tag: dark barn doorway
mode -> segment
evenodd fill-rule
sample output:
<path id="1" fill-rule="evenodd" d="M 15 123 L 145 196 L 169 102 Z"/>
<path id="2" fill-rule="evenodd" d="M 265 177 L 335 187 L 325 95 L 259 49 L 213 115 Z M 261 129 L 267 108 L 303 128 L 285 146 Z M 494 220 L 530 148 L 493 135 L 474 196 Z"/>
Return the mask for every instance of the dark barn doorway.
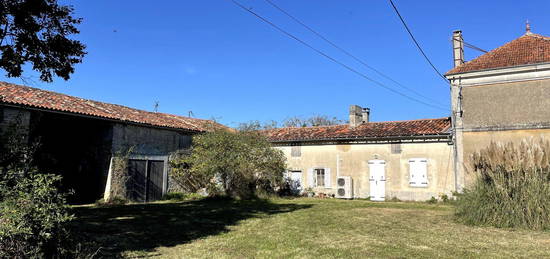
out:
<path id="1" fill-rule="evenodd" d="M 103 197 L 111 155 L 112 131 L 112 125 L 106 121 L 95 119 L 49 112 L 34 112 L 31 116 L 31 140 L 39 143 L 35 161 L 39 170 L 43 172 L 59 174 L 63 177 L 61 189 L 66 192 L 71 192 L 67 199 L 70 204 L 81 204 L 92 203 Z"/>
<path id="2" fill-rule="evenodd" d="M 164 161 L 132 159 L 131 159 L 129 161 L 128 168 L 129 178 L 127 182 L 127 195 L 128 199 L 138 202 L 146 202 L 158 200 L 162 197 L 163 192 L 164 174 Z"/>

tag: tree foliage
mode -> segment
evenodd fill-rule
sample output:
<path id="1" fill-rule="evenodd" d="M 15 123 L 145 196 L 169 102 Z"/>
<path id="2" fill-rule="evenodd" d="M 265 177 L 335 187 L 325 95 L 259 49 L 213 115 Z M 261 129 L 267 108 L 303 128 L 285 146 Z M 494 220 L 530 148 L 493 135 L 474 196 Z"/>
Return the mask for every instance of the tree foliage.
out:
<path id="1" fill-rule="evenodd" d="M 81 62 L 85 54 L 85 47 L 81 42 L 69 38 L 69 36 L 80 33 L 76 26 L 80 23 L 82 19 L 73 17 L 73 7 L 59 4 L 57 0 L 2 0 L 0 4 L 0 67 L 6 71 L 8 77 L 18 77 L 22 76 L 24 64 L 28 62 L 32 63 L 32 69 L 40 72 L 40 80 L 50 83 L 55 75 L 67 80 L 74 71 L 74 65 Z"/>
<path id="2" fill-rule="evenodd" d="M 335 117 L 331 117 L 324 115 L 315 115 L 310 117 L 305 118 L 296 116 L 288 118 L 279 123 L 279 122 L 272 120 L 262 122 L 255 120 L 243 123 L 239 123 L 237 127 L 238 131 L 246 131 L 267 130 L 277 128 L 280 126 L 283 127 L 309 127 L 324 126 L 337 125 L 346 123 L 346 121 L 339 119 Z"/>
<path id="3" fill-rule="evenodd" d="M 173 175 L 186 191 L 195 192 L 205 187 L 209 195 L 225 195 L 237 198 L 249 198 L 262 192 L 274 192 L 283 182 L 283 174 L 286 167 L 285 158 L 280 150 L 273 149 L 263 136 L 252 132 L 231 132 L 221 130 L 193 136 L 193 147 L 190 153 L 177 155 L 172 161 Z"/>

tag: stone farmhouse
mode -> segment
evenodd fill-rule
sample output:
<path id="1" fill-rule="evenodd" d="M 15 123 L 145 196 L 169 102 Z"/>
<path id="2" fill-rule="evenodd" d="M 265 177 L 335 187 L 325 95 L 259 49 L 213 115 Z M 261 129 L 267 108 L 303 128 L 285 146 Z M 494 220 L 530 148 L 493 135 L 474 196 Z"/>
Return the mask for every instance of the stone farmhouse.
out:
<path id="1" fill-rule="evenodd" d="M 464 43 L 461 30 L 453 32 L 453 54 L 455 67 L 445 74 L 450 83 L 452 112 L 449 118 L 388 122 L 369 122 L 369 109 L 354 105 L 350 107 L 349 124 L 323 127 L 285 128 L 271 130 L 264 132 L 276 148 L 282 150 L 287 158 L 289 166 L 288 177 L 293 180 L 294 188 L 298 191 L 310 190 L 341 198 L 369 198 L 373 200 L 385 200 L 396 198 L 403 200 L 424 200 L 450 194 L 454 191 L 460 191 L 472 182 L 473 176 L 466 171 L 465 164 L 473 153 L 487 146 L 492 142 L 518 142 L 531 137 L 541 137 L 550 138 L 550 37 L 532 33 L 528 27 L 524 35 L 468 62 L 464 61 Z"/>
<path id="2" fill-rule="evenodd" d="M 395 198 L 402 200 L 425 200 L 451 194 L 468 186 L 473 179 L 464 166 L 472 154 L 493 142 L 518 142 L 531 137 L 550 137 L 550 37 L 532 33 L 528 27 L 524 35 L 468 62 L 464 61 L 464 41 L 460 30 L 453 33 L 454 68 L 444 75 L 450 82 L 451 117 L 402 121 L 373 122 L 369 120 L 370 110 L 356 105 L 349 107 L 349 124 L 332 126 L 272 129 L 263 132 L 274 147 L 283 151 L 288 161 L 287 177 L 292 180 L 292 186 L 298 192 L 310 191 L 340 198 L 368 198 L 379 201 Z M 145 202 L 158 199 L 174 186 L 170 179 L 168 162 L 171 153 L 190 147 L 192 135 L 226 126 L 210 121 L 142 110 L 79 98 L 34 88 L 0 82 L 0 133 L 6 133 L 14 125 L 25 134 L 28 142 L 40 141 L 39 154 L 36 160 L 39 169 L 53 170 L 64 177 L 63 188 L 76 190 L 71 203 L 88 203 L 110 195 L 115 159 L 131 149 L 127 163 L 130 179 L 126 185 L 130 200 Z"/>
<path id="3" fill-rule="evenodd" d="M 110 194 L 113 161 L 116 156 L 129 156 L 128 167 L 130 177 L 127 183 L 128 198 L 135 201 L 150 201 L 158 199 L 173 186 L 168 177 L 169 171 L 168 159 L 172 152 L 190 147 L 192 135 L 223 126 L 212 121 L 178 116 L 169 114 L 139 110 L 119 105 L 93 101 L 29 87 L 0 82 L 0 134 L 8 132 L 10 127 L 15 126 L 19 132 L 25 132 L 29 143 L 39 142 L 39 147 L 35 161 L 39 170 L 47 169 L 49 172 L 61 174 L 63 178 L 63 188 L 67 190 L 72 189 L 75 193 L 69 197 L 71 203 L 91 203 Z"/>

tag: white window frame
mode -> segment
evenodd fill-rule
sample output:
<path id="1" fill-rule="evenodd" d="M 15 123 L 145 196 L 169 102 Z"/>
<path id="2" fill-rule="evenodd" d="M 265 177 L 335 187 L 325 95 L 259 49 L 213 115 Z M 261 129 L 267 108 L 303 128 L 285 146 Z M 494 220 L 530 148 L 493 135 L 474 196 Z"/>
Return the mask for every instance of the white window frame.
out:
<path id="1" fill-rule="evenodd" d="M 308 170 L 308 177 L 307 175 L 308 181 L 308 187 L 314 188 L 316 187 L 328 189 L 331 189 L 332 187 L 331 169 L 327 167 L 313 167 Z M 324 186 L 319 186 L 317 183 L 317 175 L 316 170 L 324 170 Z"/>

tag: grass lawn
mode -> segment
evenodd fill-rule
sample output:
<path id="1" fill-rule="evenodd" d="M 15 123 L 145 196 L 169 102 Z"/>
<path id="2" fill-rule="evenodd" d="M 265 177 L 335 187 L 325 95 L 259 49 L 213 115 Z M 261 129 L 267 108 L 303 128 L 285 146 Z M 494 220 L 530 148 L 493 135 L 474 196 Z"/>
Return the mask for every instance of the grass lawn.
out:
<path id="1" fill-rule="evenodd" d="M 446 205 L 434 205 L 423 203 L 406 203 L 396 202 L 378 203 L 361 200 L 343 200 L 298 198 L 249 201 L 203 200 L 173 203 L 161 203 L 130 205 L 114 207 L 76 207 L 74 212 L 78 218 L 73 227 L 80 235 L 95 239 L 97 247 L 102 247 L 98 255 L 105 257 L 121 256 L 126 257 L 196 258 L 249 258 L 253 257 L 270 258 L 285 258 L 289 257 L 310 258 L 345 257 L 420 257 L 424 258 L 443 257 L 461 258 L 466 257 L 526 257 L 535 258 L 550 257 L 550 232 L 539 232 L 466 226 L 453 221 L 453 207 Z"/>

